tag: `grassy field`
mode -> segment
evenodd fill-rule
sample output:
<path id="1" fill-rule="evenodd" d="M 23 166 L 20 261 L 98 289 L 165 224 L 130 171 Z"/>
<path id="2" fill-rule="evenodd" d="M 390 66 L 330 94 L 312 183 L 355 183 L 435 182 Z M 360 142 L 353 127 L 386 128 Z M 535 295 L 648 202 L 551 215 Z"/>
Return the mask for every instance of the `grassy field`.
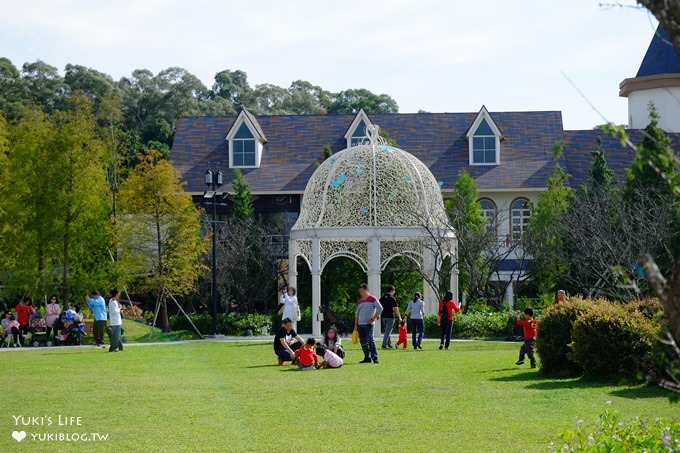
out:
<path id="1" fill-rule="evenodd" d="M 515 367 L 518 344 L 479 342 L 455 343 L 453 351 L 436 351 L 434 342 L 424 342 L 424 351 L 381 351 L 381 365 L 358 364 L 361 355 L 356 346 L 350 344 L 346 364 L 342 369 L 301 372 L 290 366 L 277 367 L 270 343 L 191 342 L 149 346 L 128 346 L 124 352 L 111 354 L 96 348 L 57 348 L 38 350 L 4 350 L 0 355 L 7 383 L 0 419 L 0 451 L 264 451 L 471 451 L 547 451 L 547 445 L 564 429 L 573 427 L 576 416 L 592 422 L 609 401 L 626 416 L 680 418 L 680 406 L 670 404 L 663 392 L 653 387 L 602 386 L 575 379 L 560 380 L 545 379 L 527 367 Z M 69 443 L 32 440 L 38 433 L 97 433 L 109 435 L 107 441 Z M 59 416 L 80 417 L 80 426 L 59 426 Z M 43 417 L 28 421 L 34 426 L 17 426 L 14 416 Z M 27 437 L 20 443 L 11 438 L 13 430 L 26 431 Z"/>

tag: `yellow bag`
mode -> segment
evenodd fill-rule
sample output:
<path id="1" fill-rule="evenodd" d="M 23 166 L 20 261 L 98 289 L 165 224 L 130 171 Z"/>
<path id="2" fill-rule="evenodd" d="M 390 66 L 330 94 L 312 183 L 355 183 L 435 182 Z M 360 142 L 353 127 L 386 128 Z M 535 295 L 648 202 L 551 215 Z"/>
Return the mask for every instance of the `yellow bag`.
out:
<path id="1" fill-rule="evenodd" d="M 359 341 L 359 334 L 358 330 L 354 330 L 351 337 L 351 341 L 353 344 L 357 344 Z"/>

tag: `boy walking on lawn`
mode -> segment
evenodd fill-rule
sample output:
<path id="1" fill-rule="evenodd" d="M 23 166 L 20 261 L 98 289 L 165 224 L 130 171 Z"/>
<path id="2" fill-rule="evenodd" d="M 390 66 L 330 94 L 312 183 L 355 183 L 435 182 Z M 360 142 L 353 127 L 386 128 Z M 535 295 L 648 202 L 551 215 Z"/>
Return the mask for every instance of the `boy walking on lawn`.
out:
<path id="1" fill-rule="evenodd" d="M 531 368 L 536 368 L 536 362 L 533 350 L 537 334 L 537 322 L 533 317 L 534 313 L 533 308 L 527 307 L 524 311 L 524 319 L 520 319 L 520 311 L 517 311 L 517 324 L 523 327 L 524 331 L 524 337 L 525 341 L 520 349 L 519 359 L 516 363 L 516 365 L 523 365 L 525 355 L 527 355 L 530 360 Z"/>

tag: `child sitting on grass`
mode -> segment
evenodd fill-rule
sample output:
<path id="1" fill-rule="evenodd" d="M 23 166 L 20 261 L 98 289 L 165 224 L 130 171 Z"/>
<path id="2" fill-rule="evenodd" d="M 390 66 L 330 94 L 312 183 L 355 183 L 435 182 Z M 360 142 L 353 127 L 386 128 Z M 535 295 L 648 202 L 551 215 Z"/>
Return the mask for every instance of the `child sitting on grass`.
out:
<path id="1" fill-rule="evenodd" d="M 408 332 L 407 329 L 406 322 L 407 321 L 403 320 L 399 322 L 399 333 L 398 342 L 396 343 L 396 347 L 398 350 L 399 345 L 403 343 L 403 349 L 407 349 L 407 343 L 408 345 L 407 336 Z"/>
<path id="2" fill-rule="evenodd" d="M 323 357 L 323 361 L 318 368 L 340 368 L 343 364 L 343 360 L 340 356 L 329 349 L 323 344 L 317 343 L 316 346 L 316 355 Z"/>
<path id="3" fill-rule="evenodd" d="M 298 366 L 299 369 L 304 371 L 313 370 L 317 368 L 318 364 L 318 357 L 315 351 L 315 346 L 316 342 L 314 338 L 309 338 L 306 342 L 306 344 L 295 352 L 295 359 L 293 360 L 293 364 Z"/>
<path id="4" fill-rule="evenodd" d="M 527 307 L 524 311 L 524 320 L 520 319 L 520 311 L 517 311 L 517 324 L 523 327 L 524 331 L 524 337 L 525 341 L 520 349 L 519 359 L 516 363 L 516 365 L 523 365 L 525 355 L 529 356 L 531 368 L 536 368 L 536 361 L 534 355 L 533 349 L 537 334 L 537 322 L 533 317 L 534 313 L 533 308 Z"/>

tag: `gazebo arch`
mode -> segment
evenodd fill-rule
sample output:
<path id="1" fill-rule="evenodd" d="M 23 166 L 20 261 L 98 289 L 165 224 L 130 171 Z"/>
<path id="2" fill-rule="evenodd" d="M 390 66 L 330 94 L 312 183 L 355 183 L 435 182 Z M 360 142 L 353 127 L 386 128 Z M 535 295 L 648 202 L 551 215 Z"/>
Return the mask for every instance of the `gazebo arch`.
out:
<path id="1" fill-rule="evenodd" d="M 424 297 L 427 312 L 436 313 L 438 299 L 437 288 L 439 267 L 446 256 L 456 256 L 457 240 L 446 215 L 439 185 L 429 169 L 419 160 L 405 151 L 388 145 L 379 136 L 379 126 L 367 126 L 365 140 L 330 157 L 318 167 L 308 182 L 302 200 L 300 216 L 292 229 L 289 247 L 289 262 L 294 263 L 300 255 L 310 267 L 312 278 L 312 294 L 313 336 L 320 336 L 322 318 L 319 311 L 321 296 L 321 275 L 327 263 L 335 257 L 347 257 L 357 262 L 367 274 L 367 282 L 371 291 L 378 295 L 381 290 L 381 273 L 389 261 L 396 256 L 405 256 L 417 263 L 424 278 Z M 297 284 L 297 266 L 289 266 L 289 282 L 293 287 Z M 457 295 L 457 270 L 454 264 L 451 274 L 451 290 Z"/>

